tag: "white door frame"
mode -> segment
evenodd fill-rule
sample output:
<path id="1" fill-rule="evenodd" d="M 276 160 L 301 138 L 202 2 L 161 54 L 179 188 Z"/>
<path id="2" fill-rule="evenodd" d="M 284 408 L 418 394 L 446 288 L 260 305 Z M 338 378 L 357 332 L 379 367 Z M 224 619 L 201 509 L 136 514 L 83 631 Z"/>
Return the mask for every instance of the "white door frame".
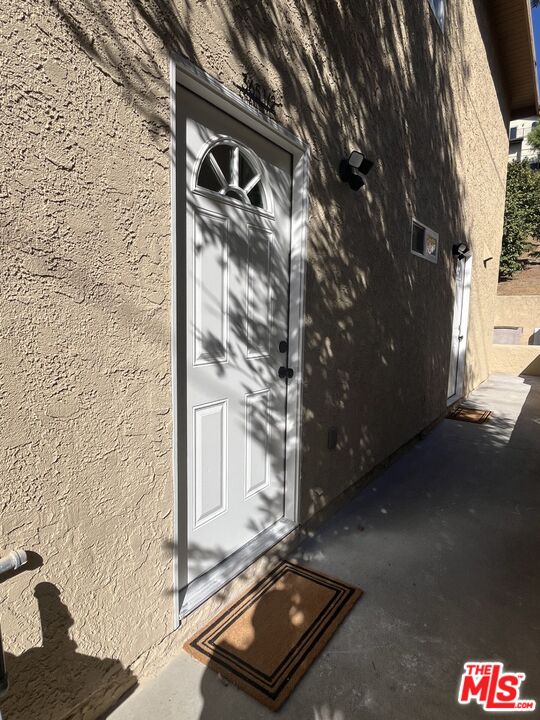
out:
<path id="1" fill-rule="evenodd" d="M 455 393 L 447 398 L 447 407 L 463 397 L 465 366 L 465 361 L 468 339 L 468 331 L 470 308 L 470 301 L 472 270 L 473 255 L 464 260 L 465 264 L 464 271 L 464 280 L 461 319 L 461 332 L 463 336 L 463 340 L 459 345 L 456 385 L 456 389 Z M 454 318 L 452 316 L 452 327 L 453 329 Z M 451 357 L 452 348 L 450 348 L 450 355 Z"/>
<path id="2" fill-rule="evenodd" d="M 215 592 L 268 548 L 259 543 L 255 548 L 256 555 L 243 552 L 238 562 L 215 573 L 210 570 L 189 599 L 180 597 L 187 560 L 187 544 L 182 538 L 182 530 L 186 524 L 187 509 L 184 466 L 186 452 L 180 447 L 186 423 L 179 398 L 184 382 L 178 363 L 178 322 L 183 322 L 178 306 L 177 285 L 178 279 L 179 243 L 184 231 L 185 217 L 182 211 L 185 176 L 183 164 L 178 174 L 177 162 L 176 105 L 178 84 L 198 95 L 291 154 L 292 158 L 292 176 L 289 313 L 289 366 L 294 369 L 294 378 L 288 383 L 286 427 L 285 498 L 283 537 L 298 523 L 301 446 L 305 274 L 308 213 L 308 193 L 310 152 L 308 146 L 287 130 L 255 109 L 212 77 L 181 56 L 170 55 L 170 93 L 171 115 L 170 119 L 171 213 L 172 238 L 171 255 L 171 298 L 172 310 L 171 343 L 173 429 L 173 482 L 174 490 L 173 587 L 175 602 L 175 625 L 180 624 L 180 619 Z M 274 534 L 268 540 L 270 546 L 281 539 Z"/>

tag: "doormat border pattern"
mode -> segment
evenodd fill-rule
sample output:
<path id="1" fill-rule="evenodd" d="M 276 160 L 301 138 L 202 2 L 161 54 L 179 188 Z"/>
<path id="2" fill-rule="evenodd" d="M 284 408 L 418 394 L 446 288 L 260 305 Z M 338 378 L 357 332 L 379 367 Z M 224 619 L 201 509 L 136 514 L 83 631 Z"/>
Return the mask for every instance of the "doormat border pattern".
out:
<path id="1" fill-rule="evenodd" d="M 486 422 L 491 415 L 491 411 L 468 407 L 462 405 L 458 405 L 446 416 L 450 419 L 467 422 L 478 424 L 482 424 Z"/>
<path id="2" fill-rule="evenodd" d="M 285 701 L 362 594 L 362 590 L 327 575 L 303 566 L 282 561 L 276 568 L 249 589 L 236 601 L 220 612 L 184 644 L 184 649 L 195 658 L 273 710 L 278 710 Z M 331 598 L 321 610 L 315 621 L 311 624 L 270 675 L 266 674 L 216 643 L 217 638 L 229 627 L 267 591 L 287 573 L 298 575 L 335 592 Z"/>

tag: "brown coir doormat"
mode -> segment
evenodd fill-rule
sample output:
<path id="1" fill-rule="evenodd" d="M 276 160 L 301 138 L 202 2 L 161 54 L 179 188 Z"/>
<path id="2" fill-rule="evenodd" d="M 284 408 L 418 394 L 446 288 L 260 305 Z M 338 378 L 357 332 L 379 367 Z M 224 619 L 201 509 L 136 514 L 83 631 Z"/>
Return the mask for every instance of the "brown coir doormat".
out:
<path id="1" fill-rule="evenodd" d="M 281 706 L 362 594 L 361 590 L 308 568 L 288 563 L 280 563 L 277 568 L 243 595 L 240 599 L 220 613 L 184 645 L 186 651 L 262 703 L 275 710 Z"/>
<path id="2" fill-rule="evenodd" d="M 448 414 L 448 418 L 456 420 L 480 424 L 486 422 L 491 415 L 491 411 L 487 410 L 480 410 L 459 405 Z"/>

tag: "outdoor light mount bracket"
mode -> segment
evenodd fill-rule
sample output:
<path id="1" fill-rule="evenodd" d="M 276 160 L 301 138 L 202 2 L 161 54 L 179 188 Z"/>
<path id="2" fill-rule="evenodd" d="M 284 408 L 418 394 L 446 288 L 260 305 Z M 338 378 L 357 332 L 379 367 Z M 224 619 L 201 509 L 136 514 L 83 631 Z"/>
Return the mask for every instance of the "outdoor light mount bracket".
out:
<path id="1" fill-rule="evenodd" d="M 454 244 L 452 248 L 452 254 L 460 260 L 465 259 L 465 260 L 469 259 L 472 255 L 472 250 L 464 243 L 460 243 L 458 244 Z"/>
<path id="2" fill-rule="evenodd" d="M 354 149 L 350 154 L 348 158 L 343 158 L 340 163 L 339 168 L 339 176 L 342 181 L 348 183 L 352 190 L 357 191 L 365 185 L 365 177 L 369 172 L 373 166 L 374 162 L 366 158 L 362 152 Z"/>

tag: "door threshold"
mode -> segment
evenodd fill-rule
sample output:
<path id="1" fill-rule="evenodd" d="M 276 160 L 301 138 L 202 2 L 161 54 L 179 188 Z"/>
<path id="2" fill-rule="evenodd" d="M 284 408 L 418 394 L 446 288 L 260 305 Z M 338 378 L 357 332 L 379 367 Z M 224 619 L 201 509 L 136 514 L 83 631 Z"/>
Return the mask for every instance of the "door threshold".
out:
<path id="1" fill-rule="evenodd" d="M 218 592 L 221 588 L 246 569 L 251 564 L 295 529 L 297 524 L 283 517 L 258 535 L 251 541 L 236 551 L 205 574 L 197 578 L 179 592 L 179 620 L 183 619 L 203 603 Z"/>

